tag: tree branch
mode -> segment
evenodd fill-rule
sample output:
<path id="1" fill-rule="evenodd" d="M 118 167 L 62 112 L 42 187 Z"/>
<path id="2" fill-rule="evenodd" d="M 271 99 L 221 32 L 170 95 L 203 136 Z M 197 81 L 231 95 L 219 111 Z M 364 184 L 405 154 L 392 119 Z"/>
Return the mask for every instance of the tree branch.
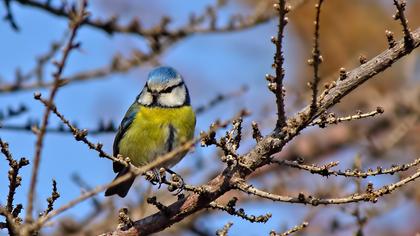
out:
<path id="1" fill-rule="evenodd" d="M 330 176 L 330 175 L 347 177 L 364 178 L 371 176 L 381 175 L 394 174 L 398 172 L 405 171 L 411 168 L 420 164 L 420 158 L 416 158 L 413 162 L 406 164 L 398 165 L 385 169 L 379 167 L 375 170 L 370 169 L 364 172 L 357 169 L 341 171 L 329 170 L 334 166 L 338 165 L 338 162 L 333 162 L 326 165 L 321 166 L 300 164 L 300 163 L 294 161 L 282 160 L 272 160 L 272 162 L 281 165 L 289 166 L 290 167 L 308 171 L 314 174 L 318 174 L 324 176 Z"/>
<path id="2" fill-rule="evenodd" d="M 368 184 L 368 186 L 365 193 L 355 193 L 345 197 L 337 198 L 329 198 L 323 199 L 311 196 L 312 195 L 306 196 L 301 192 L 297 197 L 285 196 L 275 194 L 258 189 L 249 184 L 242 181 L 237 183 L 236 187 L 243 192 L 274 201 L 283 202 L 293 203 L 308 204 L 315 206 L 321 205 L 342 204 L 365 201 L 373 202 L 373 203 L 377 202 L 378 198 L 384 195 L 392 193 L 396 189 L 401 187 L 410 182 L 420 178 L 420 169 L 416 169 L 418 170 L 414 174 L 403 179 L 395 183 L 388 185 L 386 185 L 374 191 L 372 184 Z"/>

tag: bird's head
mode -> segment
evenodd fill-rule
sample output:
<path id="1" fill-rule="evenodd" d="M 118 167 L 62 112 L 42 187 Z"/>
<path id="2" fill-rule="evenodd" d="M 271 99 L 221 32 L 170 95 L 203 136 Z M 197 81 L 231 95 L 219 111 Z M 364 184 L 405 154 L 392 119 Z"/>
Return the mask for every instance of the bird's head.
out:
<path id="1" fill-rule="evenodd" d="M 153 69 L 149 74 L 147 82 L 138 97 L 137 102 L 145 106 L 173 107 L 178 107 L 190 104 L 190 100 L 187 87 L 186 87 L 182 78 L 180 74 L 174 69 L 170 67 L 164 66 Z"/>

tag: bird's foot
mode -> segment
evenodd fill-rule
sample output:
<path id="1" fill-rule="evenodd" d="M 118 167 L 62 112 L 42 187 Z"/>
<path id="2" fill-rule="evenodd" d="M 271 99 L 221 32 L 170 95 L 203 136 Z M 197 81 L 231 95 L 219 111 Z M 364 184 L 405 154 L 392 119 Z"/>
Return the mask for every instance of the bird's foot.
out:
<path id="1" fill-rule="evenodd" d="M 175 191 L 174 195 L 178 195 L 179 194 L 184 190 L 185 184 L 184 180 L 183 179 L 180 175 L 173 171 L 169 169 L 166 169 L 166 170 L 170 175 L 171 173 L 171 183 L 168 187 L 169 191 L 171 191 L 171 192 L 176 190 L 176 193 Z"/>
<path id="2" fill-rule="evenodd" d="M 158 185 L 158 189 L 159 189 L 164 181 L 165 177 L 165 169 L 162 168 L 158 170 L 159 169 L 154 168 L 154 169 L 147 171 L 145 175 L 146 175 L 146 179 L 152 183 L 154 185 Z"/>

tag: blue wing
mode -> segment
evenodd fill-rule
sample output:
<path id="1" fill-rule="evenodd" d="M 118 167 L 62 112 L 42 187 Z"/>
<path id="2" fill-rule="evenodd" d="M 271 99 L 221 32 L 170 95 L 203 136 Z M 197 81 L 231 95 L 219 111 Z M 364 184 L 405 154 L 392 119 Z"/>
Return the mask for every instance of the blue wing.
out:
<path id="1" fill-rule="evenodd" d="M 113 155 L 116 157 L 119 153 L 119 144 L 125 133 L 128 129 L 132 123 L 134 119 L 140 108 L 139 104 L 135 101 L 130 107 L 126 113 L 119 127 L 113 143 Z M 113 162 L 113 169 L 116 173 L 121 171 L 121 170 L 125 167 L 117 162 Z"/>

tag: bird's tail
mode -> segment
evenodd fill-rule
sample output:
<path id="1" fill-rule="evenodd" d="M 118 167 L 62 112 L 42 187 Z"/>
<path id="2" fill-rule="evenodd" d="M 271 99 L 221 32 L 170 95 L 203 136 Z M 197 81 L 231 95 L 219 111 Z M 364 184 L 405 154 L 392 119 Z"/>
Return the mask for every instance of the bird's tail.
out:
<path id="1" fill-rule="evenodd" d="M 105 196 L 110 196 L 116 194 L 123 198 L 126 196 L 135 179 L 135 176 L 134 176 L 122 182 L 117 185 L 113 186 L 109 188 L 105 191 Z M 126 167 L 120 171 L 114 180 L 114 181 L 123 176 L 129 172 L 129 167 Z"/>

